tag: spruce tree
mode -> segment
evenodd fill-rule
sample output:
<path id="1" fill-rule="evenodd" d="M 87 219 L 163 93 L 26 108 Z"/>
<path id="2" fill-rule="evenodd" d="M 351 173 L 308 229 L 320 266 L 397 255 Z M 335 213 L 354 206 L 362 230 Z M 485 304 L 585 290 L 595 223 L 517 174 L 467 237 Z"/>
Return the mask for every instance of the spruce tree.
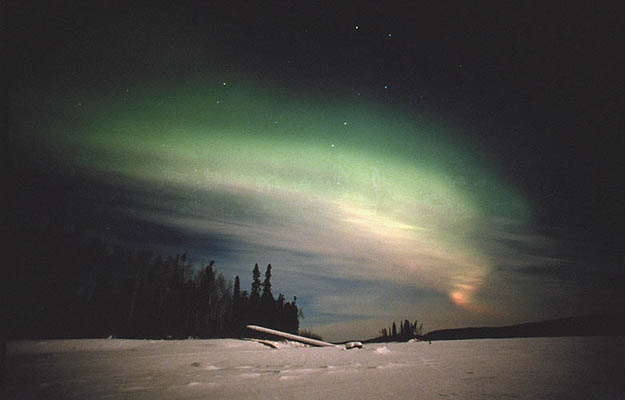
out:
<path id="1" fill-rule="evenodd" d="M 296 298 L 295 296 L 293 302 L 288 302 L 284 305 L 283 310 L 279 317 L 280 323 L 285 331 L 290 333 L 297 334 L 299 327 L 299 313 L 298 308 L 296 304 Z"/>
<path id="2" fill-rule="evenodd" d="M 275 322 L 275 328 L 279 330 L 285 330 L 287 325 L 285 321 L 285 299 L 284 294 L 280 293 L 276 301 L 275 306 L 276 317 Z"/>
<path id="3" fill-rule="evenodd" d="M 234 283 L 234 288 L 233 297 L 235 300 L 239 298 L 240 296 L 240 280 L 239 275 L 236 275 Z"/>
<path id="4" fill-rule="evenodd" d="M 271 264 L 268 264 L 265 274 L 265 281 L 264 279 L 262 286 L 263 284 L 262 296 L 261 298 L 263 303 L 266 303 L 273 302 L 273 296 L 271 290 L 271 268 L 272 270 Z"/>
<path id="5" fill-rule="evenodd" d="M 253 278 L 251 291 L 250 298 L 250 302 L 254 305 L 259 303 L 260 299 L 260 290 L 261 284 L 260 277 L 260 273 L 259 269 L 258 264 L 255 264 L 253 271 Z"/>
<path id="6" fill-rule="evenodd" d="M 271 264 L 268 264 L 265 274 L 265 279 L 263 282 L 263 287 L 261 299 L 260 316 L 260 322 L 265 326 L 275 328 L 275 302 L 271 290 Z"/>
<path id="7" fill-rule="evenodd" d="M 260 286 L 261 288 L 260 273 L 258 265 L 259 264 L 255 264 L 253 271 L 253 277 L 250 296 L 249 307 L 250 316 L 249 317 L 249 322 L 253 324 L 257 324 L 262 323 L 260 316 Z"/>

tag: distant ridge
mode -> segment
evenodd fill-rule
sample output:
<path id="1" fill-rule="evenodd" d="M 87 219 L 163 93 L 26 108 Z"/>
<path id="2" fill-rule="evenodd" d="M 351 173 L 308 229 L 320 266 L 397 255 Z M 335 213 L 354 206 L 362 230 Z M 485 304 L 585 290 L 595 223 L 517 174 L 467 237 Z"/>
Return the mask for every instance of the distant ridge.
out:
<path id="1" fill-rule="evenodd" d="M 579 316 L 498 327 L 475 327 L 437 330 L 429 332 L 420 339 L 429 341 L 440 340 L 454 340 L 488 338 L 544 337 L 571 336 L 625 336 L 625 313 L 613 313 L 608 314 Z"/>

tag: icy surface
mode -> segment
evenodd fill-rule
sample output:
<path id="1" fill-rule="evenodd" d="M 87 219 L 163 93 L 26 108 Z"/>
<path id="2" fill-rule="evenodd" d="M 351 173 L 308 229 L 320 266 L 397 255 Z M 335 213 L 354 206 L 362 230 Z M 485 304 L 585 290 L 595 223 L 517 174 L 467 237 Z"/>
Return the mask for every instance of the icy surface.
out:
<path id="1" fill-rule="evenodd" d="M 8 344 L 8 368 L 0 395 L 9 399 L 47 398 L 88 399 L 297 399 L 482 399 L 486 398 L 565 399 L 625 399 L 623 379 L 625 348 L 625 338 L 537 338 L 533 339 L 503 339 L 436 342 L 368 344 L 362 349 L 345 350 L 340 348 L 303 348 L 282 344 L 276 350 L 256 342 L 230 339 L 169 341 L 103 339 L 12 342 Z"/>

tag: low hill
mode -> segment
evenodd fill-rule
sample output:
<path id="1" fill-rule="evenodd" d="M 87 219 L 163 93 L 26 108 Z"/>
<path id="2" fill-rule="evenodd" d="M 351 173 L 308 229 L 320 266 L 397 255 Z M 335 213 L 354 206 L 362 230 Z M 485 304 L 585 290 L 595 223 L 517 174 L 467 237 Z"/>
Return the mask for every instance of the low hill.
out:
<path id="1" fill-rule="evenodd" d="M 570 336 L 625 336 L 625 313 L 614 313 L 612 314 L 592 315 L 572 317 L 498 327 L 475 327 L 437 330 L 429 332 L 421 339 L 431 341 L 438 340 L 453 340 L 487 338 L 543 337 Z"/>

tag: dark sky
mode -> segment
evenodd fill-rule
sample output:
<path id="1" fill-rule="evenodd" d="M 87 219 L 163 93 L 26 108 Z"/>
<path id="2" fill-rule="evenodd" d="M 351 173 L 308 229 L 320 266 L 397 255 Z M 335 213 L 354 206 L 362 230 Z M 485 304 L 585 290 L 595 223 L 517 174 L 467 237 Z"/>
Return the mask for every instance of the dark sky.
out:
<path id="1" fill-rule="evenodd" d="M 624 305 L 625 209 L 624 25 L 614 2 L 479 2 L 180 2 L 66 2 L 10 1 L 6 4 L 9 144 L 15 196 L 11 197 L 16 221 L 51 212 L 41 204 L 58 200 L 72 219 L 119 242 L 171 251 L 189 251 L 199 260 L 218 258 L 226 274 L 245 273 L 253 259 L 284 266 L 284 285 L 304 299 L 312 324 L 336 323 L 337 308 L 377 286 L 379 292 L 397 291 L 405 299 L 394 314 L 361 313 L 360 320 L 397 318 L 442 293 L 451 297 L 452 306 L 432 302 L 431 308 L 448 317 L 432 318 L 439 327 L 475 323 L 515 322 L 565 314 L 619 310 Z M 386 253 L 401 270 L 404 260 L 418 255 L 441 261 L 438 242 L 458 251 L 452 264 L 469 254 L 487 267 L 456 266 L 439 280 L 455 279 L 461 271 L 472 271 L 451 286 L 434 282 L 413 285 L 413 271 L 438 262 L 410 265 L 403 280 L 331 267 L 350 258 L 305 235 L 319 221 L 297 207 L 308 207 L 299 196 L 323 201 L 323 226 L 340 236 L 345 223 L 379 224 L 385 251 L 354 251 L 366 260 Z M 436 225 L 435 219 L 402 216 L 413 203 L 365 203 L 370 174 L 363 171 L 374 161 L 385 183 L 373 183 L 382 198 L 403 199 L 424 191 L 398 178 L 413 171 L 433 173 L 417 178 L 444 187 L 450 181 L 493 182 L 495 189 L 436 192 L 433 196 L 467 196 L 479 212 L 461 223 L 462 236 L 451 237 L 453 223 L 446 220 L 435 238 L 403 235 Z M 175 175 L 183 163 L 173 151 L 155 155 L 152 145 L 165 146 L 163 138 L 176 137 L 181 126 L 205 131 L 173 141 L 175 149 L 187 152 L 225 126 L 236 139 L 224 139 L 224 153 L 240 149 L 277 160 L 258 176 L 247 167 L 235 173 L 228 157 L 210 160 L 226 190 L 210 180 L 203 184 Z M 339 159 L 342 170 L 315 169 L 316 155 L 327 140 L 332 149 L 353 146 Z M 255 149 L 246 131 L 262 122 L 264 115 L 287 130 L 260 134 L 276 146 Z M 172 210 L 188 217 L 201 214 L 197 199 L 214 209 L 225 204 L 232 208 L 206 219 L 203 226 L 173 221 Z M 201 119 L 199 110 L 189 111 L 207 96 L 239 107 Z M 280 217 L 282 226 L 297 225 L 291 236 L 316 245 L 284 244 L 284 236 L 271 236 Z M 447 307 L 461 306 L 468 292 L 476 303 L 503 305 L 497 313 L 476 305 L 461 316 Z M 323 174 L 351 181 L 354 187 L 341 193 L 316 181 Z M 343 139 L 333 130 L 334 118 L 367 133 L 355 139 Z M 306 154 L 310 148 L 311 159 L 294 178 L 282 171 L 292 168 L 292 154 Z M 305 270 L 321 285 L 308 291 L 294 277 Z M 526 211 L 518 213 L 507 210 L 506 198 L 517 199 Z M 256 206 L 252 199 L 285 205 L 286 211 Z M 292 121 L 303 121 L 330 136 L 319 137 Z M 364 229 L 358 246 L 369 249 L 368 240 L 380 239 Z M 265 185 L 260 197 L 249 196 L 248 183 Z M 159 163 L 172 167 L 159 175 L 146 172 Z M 416 125 L 433 127 L 427 139 L 412 127 Z M 153 133 L 133 134 L 136 124 Z M 426 248 L 409 254 L 402 245 Z M 353 297 L 338 299 L 348 286 Z M 452 200 L 443 207 L 459 209 Z M 114 130 L 110 143 L 102 139 Z M 408 165 L 411 153 L 418 162 Z M 246 103 L 253 96 L 259 104 Z"/>

